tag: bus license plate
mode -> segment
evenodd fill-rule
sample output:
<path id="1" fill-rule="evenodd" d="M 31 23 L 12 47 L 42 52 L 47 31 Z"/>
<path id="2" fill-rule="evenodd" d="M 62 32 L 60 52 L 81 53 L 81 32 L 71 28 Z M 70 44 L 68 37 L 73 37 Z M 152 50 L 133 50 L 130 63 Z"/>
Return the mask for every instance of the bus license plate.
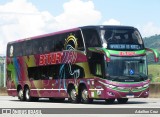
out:
<path id="1" fill-rule="evenodd" d="M 134 98 L 134 95 L 126 95 L 127 98 Z"/>

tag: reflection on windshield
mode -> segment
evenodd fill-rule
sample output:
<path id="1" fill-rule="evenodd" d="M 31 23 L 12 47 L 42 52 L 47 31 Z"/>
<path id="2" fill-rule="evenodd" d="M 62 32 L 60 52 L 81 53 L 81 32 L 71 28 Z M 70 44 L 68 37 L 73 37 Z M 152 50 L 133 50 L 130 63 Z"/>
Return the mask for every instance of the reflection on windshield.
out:
<path id="1" fill-rule="evenodd" d="M 146 57 L 144 56 L 140 57 L 111 57 L 111 61 L 110 62 L 106 64 L 106 77 L 114 79 L 139 79 L 144 80 L 142 79 L 147 78 L 147 74 Z"/>
<path id="2" fill-rule="evenodd" d="M 128 49 L 135 50 L 142 49 L 143 47 L 143 42 L 141 37 L 138 31 L 139 30 L 133 29 L 135 28 L 131 29 L 122 29 L 124 28 L 120 29 L 119 28 L 117 29 L 109 29 L 105 28 L 107 29 L 102 29 L 101 32 L 101 37 L 103 41 L 103 42 L 107 44 L 107 48 L 110 49 Z"/>

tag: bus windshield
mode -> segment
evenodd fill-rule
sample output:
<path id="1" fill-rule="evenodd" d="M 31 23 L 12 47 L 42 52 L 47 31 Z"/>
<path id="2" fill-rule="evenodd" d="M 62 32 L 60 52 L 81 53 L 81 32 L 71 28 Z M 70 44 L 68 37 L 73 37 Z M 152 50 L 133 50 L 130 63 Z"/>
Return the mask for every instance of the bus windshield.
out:
<path id="1" fill-rule="evenodd" d="M 107 63 L 106 64 L 106 77 L 110 79 L 110 80 L 126 82 L 128 81 L 129 82 L 136 82 L 143 81 L 147 79 L 147 71 L 146 67 L 147 69 L 146 57 L 144 56 L 140 56 L 142 57 L 111 57 L 111 61 Z"/>
<path id="2" fill-rule="evenodd" d="M 101 33 L 100 34 L 103 41 L 104 42 L 108 45 L 107 46 L 108 49 L 121 50 L 125 49 L 125 50 L 129 49 L 127 50 L 136 50 L 143 49 L 143 43 L 142 39 L 138 30 L 134 28 L 104 28 L 100 31 Z"/>

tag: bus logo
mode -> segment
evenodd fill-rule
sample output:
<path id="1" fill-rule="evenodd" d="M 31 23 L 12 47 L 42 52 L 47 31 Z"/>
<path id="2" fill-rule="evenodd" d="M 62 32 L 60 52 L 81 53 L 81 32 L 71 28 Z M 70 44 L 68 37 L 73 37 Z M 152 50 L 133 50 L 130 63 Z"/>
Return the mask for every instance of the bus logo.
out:
<path id="1" fill-rule="evenodd" d="M 62 59 L 62 57 L 63 53 L 59 52 L 55 53 L 52 53 L 48 54 L 40 55 L 39 65 L 47 65 L 52 64 L 61 63 Z"/>
<path id="2" fill-rule="evenodd" d="M 130 69 L 130 75 L 133 75 L 134 74 L 134 70 Z"/>
<path id="3" fill-rule="evenodd" d="M 119 55 L 122 56 L 131 56 L 135 55 L 135 52 L 120 52 Z"/>

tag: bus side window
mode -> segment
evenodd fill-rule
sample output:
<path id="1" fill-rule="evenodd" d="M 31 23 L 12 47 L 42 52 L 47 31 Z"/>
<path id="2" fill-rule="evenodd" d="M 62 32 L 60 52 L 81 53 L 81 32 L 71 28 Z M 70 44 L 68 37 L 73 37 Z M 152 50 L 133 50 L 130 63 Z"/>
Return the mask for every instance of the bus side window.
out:
<path id="1" fill-rule="evenodd" d="M 86 46 L 89 47 L 101 47 L 101 42 L 97 31 L 93 29 L 83 29 L 83 33 L 85 41 Z"/>
<path id="2" fill-rule="evenodd" d="M 20 43 L 15 43 L 17 44 L 13 44 L 15 45 L 14 52 L 14 56 L 22 56 L 22 46 L 21 48 L 22 44 Z"/>
<path id="3" fill-rule="evenodd" d="M 26 42 L 24 42 L 26 41 L 22 42 L 22 55 L 25 56 L 26 55 L 26 51 L 27 47 L 26 46 Z"/>
<path id="4" fill-rule="evenodd" d="M 78 48 L 76 49 L 83 51 L 84 51 L 84 45 L 81 33 L 79 30 L 74 33 L 73 31 L 73 34 L 75 34 L 75 38 L 77 39 Z"/>
<path id="5" fill-rule="evenodd" d="M 47 37 L 46 41 L 47 39 L 47 43 L 48 45 L 47 44 L 48 51 L 49 52 L 54 52 L 54 40 L 53 36 L 49 36 L 51 37 Z"/>
<path id="6" fill-rule="evenodd" d="M 26 44 L 26 55 L 32 55 L 33 53 L 32 41 L 27 41 Z"/>
<path id="7" fill-rule="evenodd" d="M 54 52 L 55 50 L 55 42 L 53 38 L 52 41 L 51 39 L 49 45 L 50 43 L 50 52 Z"/>
<path id="8" fill-rule="evenodd" d="M 38 54 L 42 54 L 43 52 L 43 43 L 42 45 L 43 42 L 41 38 L 40 41 L 38 43 Z"/>
<path id="9" fill-rule="evenodd" d="M 55 36 L 55 40 L 54 38 L 55 42 L 55 51 L 62 51 L 64 47 L 65 35 L 66 34 L 61 34 L 63 35 L 59 35 Z"/>
<path id="10" fill-rule="evenodd" d="M 34 40 L 32 42 L 33 50 L 33 54 L 38 54 L 38 41 Z"/>
<path id="11" fill-rule="evenodd" d="M 48 46 L 48 41 L 47 40 L 43 43 L 44 53 L 49 52 L 49 46 L 48 48 L 49 44 Z"/>

